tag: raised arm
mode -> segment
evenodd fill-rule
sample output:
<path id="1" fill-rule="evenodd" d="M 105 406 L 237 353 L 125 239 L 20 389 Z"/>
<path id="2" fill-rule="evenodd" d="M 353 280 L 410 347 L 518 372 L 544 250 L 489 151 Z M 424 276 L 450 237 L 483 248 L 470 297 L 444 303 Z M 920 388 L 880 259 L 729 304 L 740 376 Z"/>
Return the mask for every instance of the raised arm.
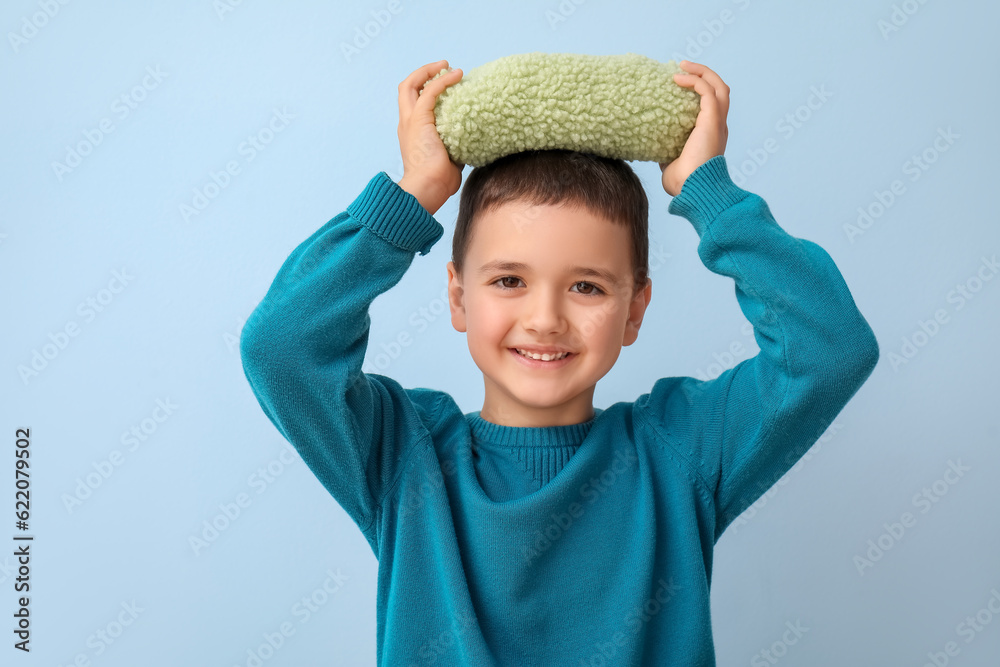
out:
<path id="1" fill-rule="evenodd" d="M 716 502 L 716 541 L 728 525 L 791 468 L 824 431 L 869 376 L 877 363 L 879 350 L 875 335 L 857 308 L 841 273 L 828 253 L 813 242 L 791 236 L 777 224 L 763 198 L 737 187 L 730 178 L 724 156 L 716 156 L 699 167 L 686 181 L 681 192 L 670 203 L 669 212 L 688 218 L 699 235 L 698 253 L 708 270 L 734 279 L 738 304 L 752 325 L 761 352 L 706 382 L 690 378 L 662 378 L 642 400 L 666 439 L 695 469 Z"/>
<path id="2" fill-rule="evenodd" d="M 444 231 L 433 215 L 460 186 L 462 166 L 451 161 L 434 126 L 433 106 L 439 93 L 461 79 L 461 69 L 427 82 L 448 63 L 441 61 L 418 68 L 399 84 L 399 142 L 405 173 L 398 184 L 380 171 L 348 207 L 297 247 L 283 264 L 266 295 L 243 326 L 240 347 L 246 376 L 265 414 L 299 452 L 305 462 L 363 532 L 377 554 L 377 538 L 370 532 L 384 497 L 397 475 L 409 450 L 428 433 L 407 394 L 394 379 L 361 371 L 369 334 L 369 306 L 376 297 L 399 282 L 417 251 L 425 255 Z"/>
<path id="3" fill-rule="evenodd" d="M 820 436 L 873 371 L 880 354 L 871 328 L 857 309 L 846 283 L 829 254 L 815 243 L 790 236 L 776 222 L 763 198 L 737 187 L 730 178 L 724 154 L 727 141 L 730 88 L 715 71 L 701 64 L 682 60 L 683 73 L 674 74 L 678 85 L 692 88 L 701 96 L 697 122 L 677 161 L 660 165 L 664 190 L 674 196 L 668 211 L 689 219 L 699 236 L 698 254 L 709 270 L 734 279 L 738 304 L 753 326 L 760 353 L 706 382 L 687 377 L 663 377 L 635 403 L 640 415 L 645 415 L 675 454 L 685 461 L 714 505 L 716 542 L 727 526 L 786 473 Z"/>
<path id="4" fill-rule="evenodd" d="M 396 382 L 382 376 L 362 373 L 361 367 L 367 346 L 370 323 L 368 309 L 373 299 L 399 282 L 418 250 L 424 255 L 441 236 L 444 228 L 414 198 L 381 171 L 349 206 L 298 246 L 284 262 L 268 291 L 242 328 L 240 350 L 246 377 L 265 414 L 302 457 L 315 475 L 369 538 L 368 532 L 383 496 L 398 472 L 409 446 L 420 438 L 422 423 Z"/>

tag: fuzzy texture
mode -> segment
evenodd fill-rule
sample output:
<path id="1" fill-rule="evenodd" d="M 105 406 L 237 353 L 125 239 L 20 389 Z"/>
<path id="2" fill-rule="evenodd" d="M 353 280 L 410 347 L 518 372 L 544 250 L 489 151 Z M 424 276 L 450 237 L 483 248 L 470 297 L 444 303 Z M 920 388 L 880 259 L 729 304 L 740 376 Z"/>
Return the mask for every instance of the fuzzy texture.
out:
<path id="1" fill-rule="evenodd" d="M 561 148 L 581 151 L 611 158 L 667 163 L 677 158 L 692 130 L 700 107 L 700 94 L 676 84 L 672 75 L 683 71 L 674 60 L 663 63 L 639 54 L 599 55 L 536 52 L 505 56 L 463 73 L 462 79 L 439 93 L 434 110 L 437 129 L 453 161 L 479 167 L 506 155 L 527 150 Z M 452 70 L 443 67 L 428 83 Z"/>

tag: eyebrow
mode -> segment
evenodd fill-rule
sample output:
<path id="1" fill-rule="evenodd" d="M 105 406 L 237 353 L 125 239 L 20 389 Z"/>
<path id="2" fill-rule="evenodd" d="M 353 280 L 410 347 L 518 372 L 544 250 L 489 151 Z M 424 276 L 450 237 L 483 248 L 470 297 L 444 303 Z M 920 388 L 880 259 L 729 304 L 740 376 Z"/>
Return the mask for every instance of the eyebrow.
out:
<path id="1" fill-rule="evenodd" d="M 494 260 L 481 266 L 478 271 L 481 275 L 497 271 L 525 272 L 531 268 L 525 263 L 506 260 Z M 573 274 L 591 277 L 600 278 L 608 283 L 621 288 L 621 282 L 617 275 L 610 271 L 602 268 L 587 267 L 581 266 L 575 266 L 570 269 Z"/>

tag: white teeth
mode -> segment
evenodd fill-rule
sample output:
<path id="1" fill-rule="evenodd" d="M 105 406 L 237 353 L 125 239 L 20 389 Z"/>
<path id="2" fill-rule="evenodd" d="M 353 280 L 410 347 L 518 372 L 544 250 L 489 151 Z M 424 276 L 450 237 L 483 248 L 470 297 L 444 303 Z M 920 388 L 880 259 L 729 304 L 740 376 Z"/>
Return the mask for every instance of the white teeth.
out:
<path id="1" fill-rule="evenodd" d="M 548 354 L 534 354 L 518 348 L 514 349 L 523 356 L 537 360 L 549 361 L 561 359 L 568 355 L 568 352 L 564 352 L 550 355 Z"/>

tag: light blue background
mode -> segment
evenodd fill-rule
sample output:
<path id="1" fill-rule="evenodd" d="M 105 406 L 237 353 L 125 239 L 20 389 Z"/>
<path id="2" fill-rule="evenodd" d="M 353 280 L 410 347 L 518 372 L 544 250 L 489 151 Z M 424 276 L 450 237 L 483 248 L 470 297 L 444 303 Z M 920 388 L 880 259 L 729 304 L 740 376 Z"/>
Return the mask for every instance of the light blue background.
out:
<path id="1" fill-rule="evenodd" d="M 719 665 L 763 665 L 766 648 L 787 665 L 921 665 L 952 640 L 961 651 L 951 664 L 985 667 L 1000 660 L 1000 615 L 984 610 L 1000 583 L 998 352 L 1000 279 L 976 284 L 977 271 L 1000 251 L 996 206 L 997 4 L 941 1 L 807 3 L 717 0 L 712 2 L 407 2 L 322 3 L 246 0 L 222 14 L 210 0 L 165 3 L 71 2 L 43 22 L 42 1 L 12 0 L 3 4 L 0 262 L 4 324 L 0 338 L 2 543 L 12 545 L 14 429 L 32 428 L 32 652 L 13 650 L 13 546 L 0 547 L 1 662 L 6 665 L 69 665 L 80 653 L 95 666 L 239 665 L 286 621 L 295 631 L 263 665 L 373 665 L 377 562 L 360 532 L 299 459 L 280 459 L 286 444 L 259 407 L 244 377 L 238 350 L 238 331 L 293 248 L 348 205 L 380 169 L 399 179 L 397 85 L 415 68 L 442 58 L 466 70 L 506 55 L 536 51 L 688 58 L 712 66 L 732 88 L 727 159 L 736 182 L 765 198 L 781 227 L 831 253 L 881 344 L 882 357 L 872 376 L 809 455 L 728 530 L 717 546 L 711 601 Z M 696 254 L 697 236 L 687 220 L 671 215 L 655 163 L 632 163 L 649 192 L 653 297 L 640 336 L 596 389 L 597 406 L 634 400 L 662 376 L 717 373 L 758 351 L 728 279 L 707 271 Z M 466 412 L 482 408 L 483 380 L 447 315 L 443 295 L 458 197 L 436 213 L 446 235 L 372 306 L 368 363 L 403 331 L 414 343 L 378 370 L 408 387 L 427 386 L 451 392 Z M 179 209 L 232 159 L 242 168 L 200 214 L 185 221 Z M 59 177 L 53 165 L 107 118 L 114 128 L 77 167 Z M 188 542 L 243 492 L 252 502 L 198 553 Z M 851 238 L 844 229 L 898 179 L 906 189 L 862 234 Z M 916 520 L 869 569 L 854 562 L 906 511 Z M 925 514 L 912 498 L 942 478 L 951 460 L 969 468 Z M 118 450 L 121 464 L 81 503 L 68 508 L 64 499 Z M 18 374 L 71 321 L 80 329 L 35 377 Z M 276 108 L 294 116 L 250 162 L 239 145 L 268 126 Z M 112 103 L 142 85 L 148 67 L 164 73 L 125 118 Z M 132 602 L 142 610 L 111 645 L 98 640 Z M 936 161 L 914 181 L 905 163 L 927 149 Z M 149 435 L 133 452 L 120 437 L 144 421 Z M 891 34 L 879 30 L 903 5 L 915 12 Z M 917 334 L 939 309 L 949 318 L 930 338 Z M 959 623 L 979 612 L 982 632 L 960 634 Z M 935 155 L 934 138 L 949 128 L 959 138 Z M 92 320 L 78 306 L 90 298 L 107 302 Z M 341 50 L 366 29 L 373 35 L 351 56 Z M 809 629 L 783 652 L 787 624 Z M 980 291 L 960 303 L 952 290 L 968 281 Z M 324 602 L 306 617 L 295 604 L 313 595 Z M 778 123 L 797 111 L 802 121 L 792 134 Z M 340 575 L 339 589 L 323 598 L 328 572 Z M 893 364 L 916 333 L 917 355 Z M 422 332 L 411 315 L 437 312 Z M 161 423 L 157 399 L 177 406 Z M 263 484 L 255 472 L 270 465 L 275 475 Z M 804 106 L 824 86 L 829 99 Z M 735 358 L 724 357 L 735 342 L 745 347 Z"/>

